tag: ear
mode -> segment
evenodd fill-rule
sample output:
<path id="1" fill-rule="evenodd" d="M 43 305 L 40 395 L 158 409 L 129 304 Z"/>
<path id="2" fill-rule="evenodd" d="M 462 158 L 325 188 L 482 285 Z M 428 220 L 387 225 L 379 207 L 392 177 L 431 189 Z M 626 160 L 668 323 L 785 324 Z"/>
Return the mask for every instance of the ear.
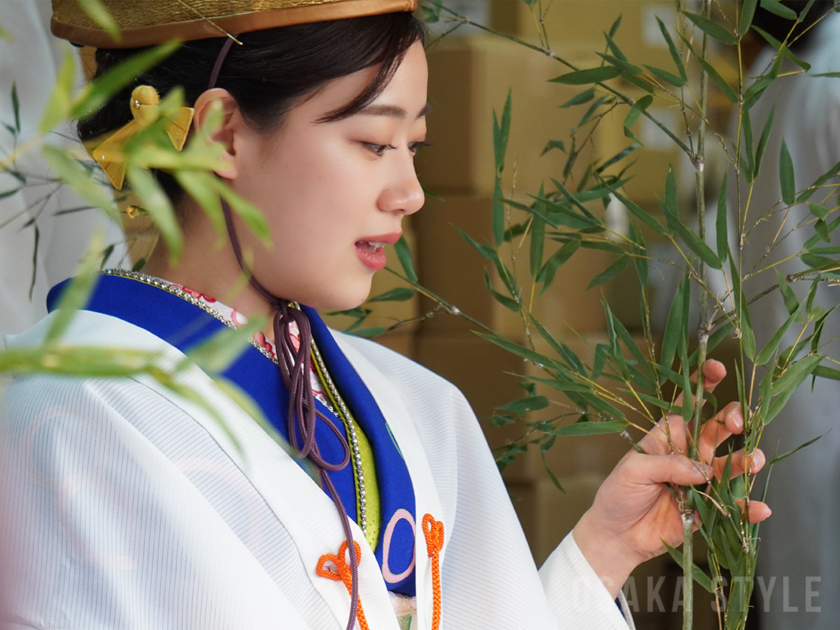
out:
<path id="1" fill-rule="evenodd" d="M 225 149 L 220 158 L 222 164 L 214 170 L 217 175 L 225 179 L 231 180 L 237 178 L 239 171 L 236 158 L 236 151 L 238 135 L 244 131 L 242 118 L 238 104 L 234 98 L 227 90 L 219 88 L 213 88 L 202 93 L 195 102 L 193 124 L 196 130 L 200 129 L 207 122 L 210 115 L 216 108 L 221 108 L 223 115 L 221 126 L 211 134 L 210 138 L 212 142 L 221 144 Z"/>

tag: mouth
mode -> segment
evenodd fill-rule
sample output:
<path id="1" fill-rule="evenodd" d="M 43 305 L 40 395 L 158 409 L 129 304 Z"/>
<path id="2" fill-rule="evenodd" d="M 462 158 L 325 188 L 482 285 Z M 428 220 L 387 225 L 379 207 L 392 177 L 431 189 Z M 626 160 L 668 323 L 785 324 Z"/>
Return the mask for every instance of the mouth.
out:
<path id="1" fill-rule="evenodd" d="M 357 241 L 355 244 L 356 247 L 367 253 L 374 254 L 382 251 L 387 243 L 380 241 Z"/>
<path id="2" fill-rule="evenodd" d="M 361 239 L 355 242 L 355 246 L 358 257 L 365 266 L 374 271 L 379 271 L 386 266 L 386 255 L 384 249 L 386 245 L 393 245 L 401 238 L 401 232 L 392 233 L 373 236 Z"/>

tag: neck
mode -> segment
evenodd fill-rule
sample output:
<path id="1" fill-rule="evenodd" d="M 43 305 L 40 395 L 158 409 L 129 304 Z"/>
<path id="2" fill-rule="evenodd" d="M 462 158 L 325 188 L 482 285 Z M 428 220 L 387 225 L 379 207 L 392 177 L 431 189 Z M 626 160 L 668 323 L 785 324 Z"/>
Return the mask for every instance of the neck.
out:
<path id="1" fill-rule="evenodd" d="M 241 271 L 232 247 L 226 235 L 220 237 L 202 211 L 193 214 L 194 221 L 183 231 L 184 245 L 182 255 L 176 263 L 171 260 L 168 249 L 160 238 L 142 272 L 179 284 L 218 300 L 249 318 L 257 316 L 273 317 L 274 311 L 267 301 L 247 281 Z M 273 326 L 268 326 L 265 335 L 273 340 Z"/>

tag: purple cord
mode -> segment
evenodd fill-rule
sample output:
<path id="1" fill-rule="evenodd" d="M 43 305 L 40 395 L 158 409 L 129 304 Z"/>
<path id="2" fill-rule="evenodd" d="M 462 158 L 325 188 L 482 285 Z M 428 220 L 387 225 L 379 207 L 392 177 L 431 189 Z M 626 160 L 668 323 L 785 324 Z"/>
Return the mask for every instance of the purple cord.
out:
<path id="1" fill-rule="evenodd" d="M 351 604 L 347 630 L 352 630 L 355 624 L 359 602 L 358 583 L 358 560 L 347 511 L 327 472 L 343 470 L 350 462 L 350 449 L 345 437 L 333 421 L 317 409 L 309 379 L 311 360 L 311 326 L 305 313 L 291 306 L 288 301 L 274 296 L 258 282 L 244 264 L 240 244 L 236 234 L 229 205 L 223 198 L 221 202 L 229 238 L 239 265 L 251 285 L 275 310 L 273 325 L 281 378 L 289 393 L 289 405 L 287 417 L 289 441 L 300 456 L 308 458 L 318 472 L 323 486 L 334 501 L 340 516 L 350 555 L 351 581 Z M 315 440 L 315 430 L 319 419 L 324 421 L 339 441 L 344 455 L 341 463 L 335 464 L 325 461 Z M 215 88 L 224 61 L 234 42 L 234 38 L 228 37 L 221 49 L 213 68 L 208 89 Z M 296 351 L 291 339 L 290 326 L 296 322 L 300 333 L 299 347 Z"/>

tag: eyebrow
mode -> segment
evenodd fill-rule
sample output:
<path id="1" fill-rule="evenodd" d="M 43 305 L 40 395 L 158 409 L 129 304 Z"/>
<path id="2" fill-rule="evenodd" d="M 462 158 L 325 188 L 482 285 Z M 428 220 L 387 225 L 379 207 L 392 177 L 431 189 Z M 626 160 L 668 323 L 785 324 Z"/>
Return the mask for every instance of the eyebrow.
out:
<path id="1" fill-rule="evenodd" d="M 396 117 L 403 120 L 407 118 L 408 114 L 404 108 L 394 105 L 381 104 L 379 105 L 369 105 L 357 113 L 365 115 Z M 430 111 L 431 107 L 427 102 L 418 115 L 417 119 L 425 116 Z"/>

